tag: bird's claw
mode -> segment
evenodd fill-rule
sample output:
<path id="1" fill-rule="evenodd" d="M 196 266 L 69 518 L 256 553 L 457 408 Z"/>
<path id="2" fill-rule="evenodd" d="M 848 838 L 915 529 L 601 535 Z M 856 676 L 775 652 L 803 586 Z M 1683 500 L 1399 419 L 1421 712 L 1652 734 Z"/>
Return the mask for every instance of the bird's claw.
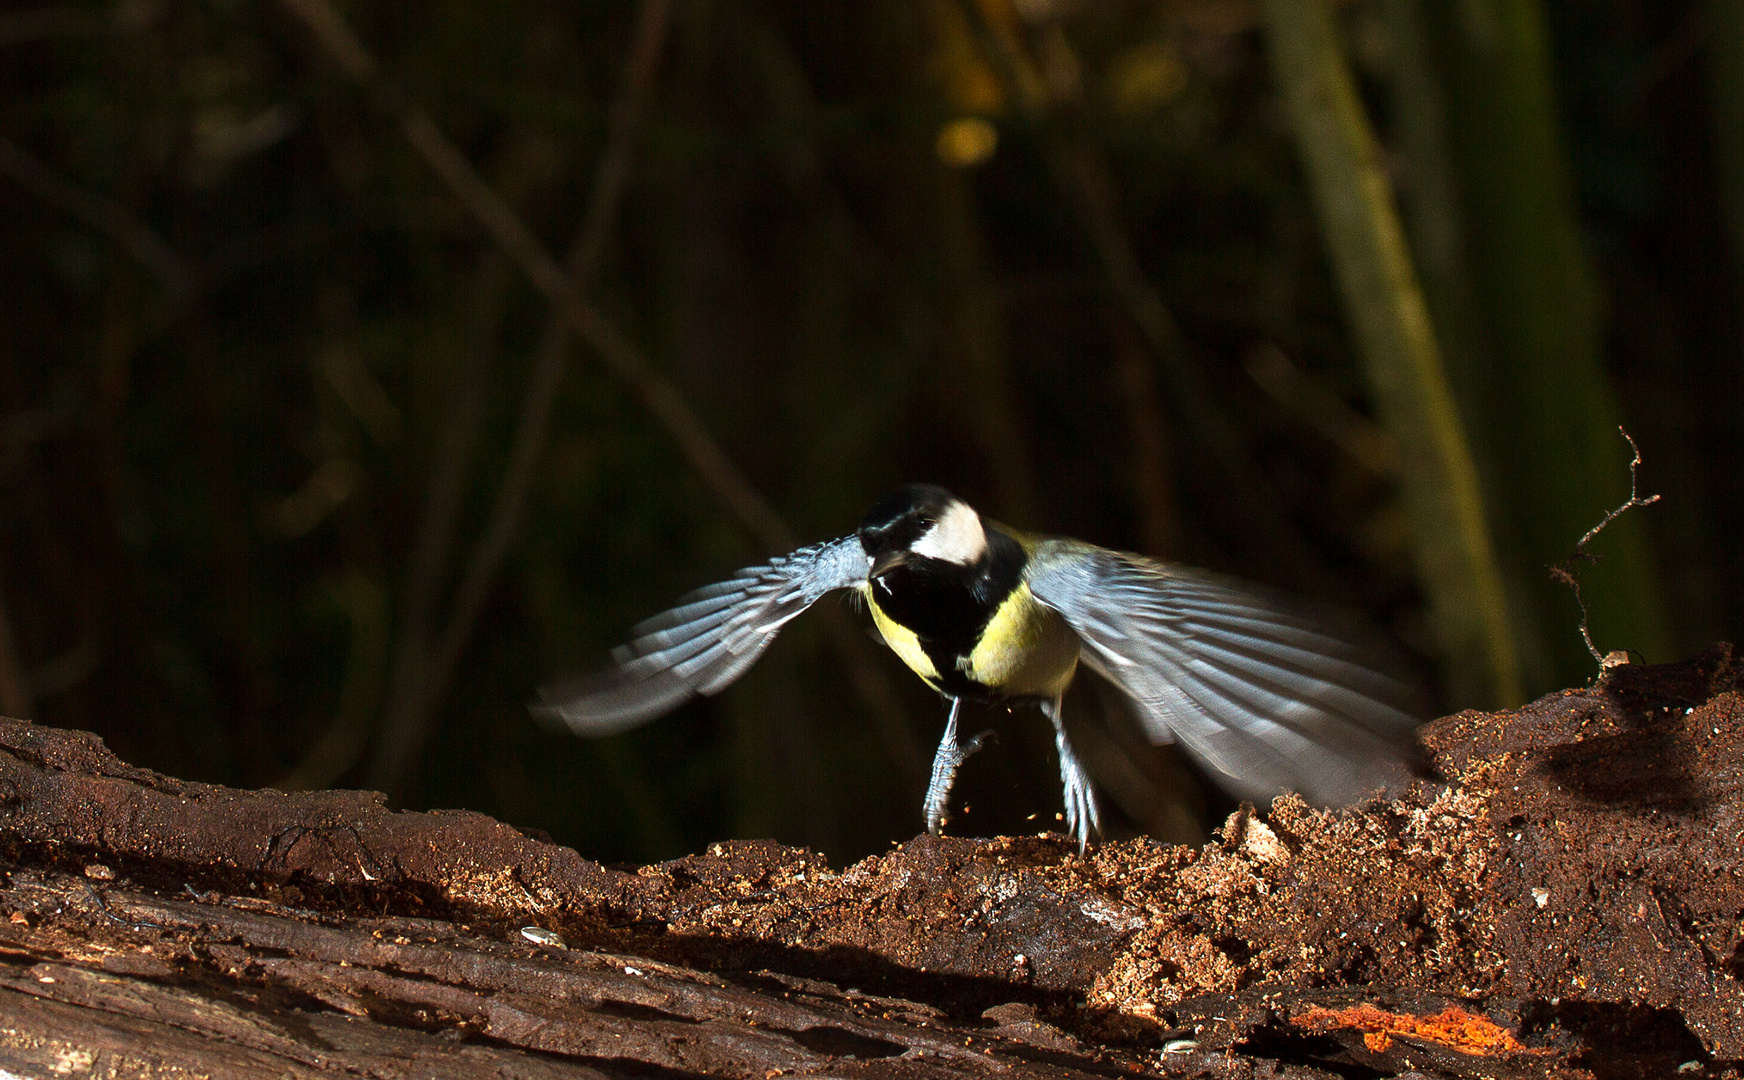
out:
<path id="1" fill-rule="evenodd" d="M 944 735 L 935 753 L 929 785 L 924 804 L 928 832 L 935 836 L 940 835 L 947 815 L 949 795 L 958 771 L 964 761 L 982 748 L 989 739 L 996 738 L 995 732 L 990 728 L 963 742 L 957 740 L 957 721 L 961 701 L 954 699 Z"/>

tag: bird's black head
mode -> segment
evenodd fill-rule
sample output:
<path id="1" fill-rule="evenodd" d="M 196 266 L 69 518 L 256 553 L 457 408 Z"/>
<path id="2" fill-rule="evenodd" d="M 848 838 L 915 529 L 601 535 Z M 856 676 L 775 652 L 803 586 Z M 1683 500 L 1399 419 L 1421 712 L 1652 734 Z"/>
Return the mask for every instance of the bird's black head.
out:
<path id="1" fill-rule="evenodd" d="M 987 534 L 977 512 L 942 487 L 926 484 L 912 484 L 902 487 L 876 504 L 859 527 L 858 536 L 872 561 L 871 576 L 875 577 L 894 567 L 922 560 L 965 567 L 978 563 L 988 551 Z"/>

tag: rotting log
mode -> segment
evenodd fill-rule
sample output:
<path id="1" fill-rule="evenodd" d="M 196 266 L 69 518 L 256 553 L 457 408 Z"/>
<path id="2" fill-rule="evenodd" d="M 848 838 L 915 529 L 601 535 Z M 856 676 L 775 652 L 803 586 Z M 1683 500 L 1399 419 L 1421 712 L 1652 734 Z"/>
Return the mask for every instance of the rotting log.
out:
<path id="1" fill-rule="evenodd" d="M 375 794 L 247 792 L 180 781 L 124 765 L 88 734 L 0 721 L 0 1067 L 17 1075 L 432 1076 L 719 1075 L 764 1080 L 783 1074 L 1054 1077 L 1148 1073 L 1173 1076 L 1744 1076 L 1744 661 L 1720 645 L 1690 664 L 1614 668 L 1600 683 L 1499 714 L 1462 713 L 1425 726 L 1423 744 L 1438 774 L 1393 800 L 1325 812 L 1282 798 L 1266 813 L 1238 812 L 1204 848 L 1110 842 L 1082 856 L 1062 838 L 921 839 L 838 872 L 813 853 L 765 842 L 718 843 L 703 854 L 637 870 L 616 870 L 475 813 L 394 813 Z"/>

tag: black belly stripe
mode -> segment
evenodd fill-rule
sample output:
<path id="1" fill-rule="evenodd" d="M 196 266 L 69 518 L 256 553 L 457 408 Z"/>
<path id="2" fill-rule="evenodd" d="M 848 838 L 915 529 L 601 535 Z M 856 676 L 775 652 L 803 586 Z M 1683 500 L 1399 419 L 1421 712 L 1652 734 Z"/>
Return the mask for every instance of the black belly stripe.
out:
<path id="1" fill-rule="evenodd" d="M 946 694 L 975 699 L 997 698 L 997 690 L 972 680 L 960 670 L 959 662 L 971 654 L 988 622 L 1019 581 L 1027 555 L 1013 538 L 989 529 L 989 552 L 980 563 L 970 568 L 932 560 L 917 560 L 883 574 L 874 586 L 874 601 L 887 617 L 915 633 L 918 642 L 940 676 L 935 685 Z"/>

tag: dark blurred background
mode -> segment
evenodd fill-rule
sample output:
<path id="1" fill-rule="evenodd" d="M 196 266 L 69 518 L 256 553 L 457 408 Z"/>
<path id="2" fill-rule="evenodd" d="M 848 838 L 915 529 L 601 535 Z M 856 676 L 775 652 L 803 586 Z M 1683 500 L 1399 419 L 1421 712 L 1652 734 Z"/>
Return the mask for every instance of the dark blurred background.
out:
<path id="1" fill-rule="evenodd" d="M 44 0 L 0 11 L 0 713 L 99 732 L 123 759 L 182 777 L 252 787 L 370 786 L 407 808 L 469 806 L 615 861 L 675 856 L 728 836 L 772 836 L 850 859 L 911 836 L 943 705 L 866 637 L 847 603 L 798 621 L 742 684 L 629 735 L 588 743 L 539 728 L 525 707 L 545 680 L 594 667 L 635 621 L 774 549 L 846 533 L 875 499 L 904 480 L 942 482 L 1000 520 L 1225 570 L 1365 612 L 1416 659 L 1432 711 L 1505 704 L 1592 678 L 1574 596 L 1546 573 L 1629 491 L 1627 429 L 1642 449 L 1641 490 L 1664 500 L 1619 518 L 1578 565 L 1597 647 L 1666 662 L 1740 632 L 1740 241 L 1744 241 L 1744 3 L 1619 0 L 915 0 L 832 3 L 724 0 L 371 4 Z M 964 772 L 959 833 L 1046 828 L 1060 805 L 1046 723 L 1022 711 Z"/>

